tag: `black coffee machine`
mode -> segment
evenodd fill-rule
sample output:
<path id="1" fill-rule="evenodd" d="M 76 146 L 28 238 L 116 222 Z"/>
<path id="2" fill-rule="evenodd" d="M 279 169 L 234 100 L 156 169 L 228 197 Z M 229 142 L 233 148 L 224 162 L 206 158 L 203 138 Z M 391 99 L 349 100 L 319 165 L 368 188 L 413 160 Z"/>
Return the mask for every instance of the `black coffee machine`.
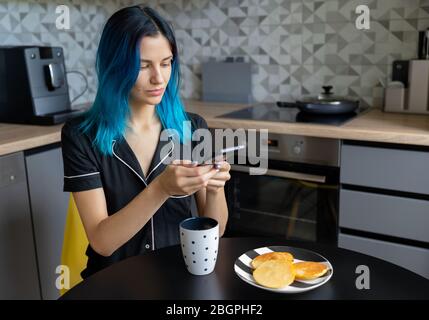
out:
<path id="1" fill-rule="evenodd" d="M 72 110 L 70 102 L 64 62 L 64 55 L 61 47 L 23 46 L 13 46 L 9 47 L 0 47 L 0 122 L 48 125 L 61 123 L 83 112 L 81 110 Z"/>

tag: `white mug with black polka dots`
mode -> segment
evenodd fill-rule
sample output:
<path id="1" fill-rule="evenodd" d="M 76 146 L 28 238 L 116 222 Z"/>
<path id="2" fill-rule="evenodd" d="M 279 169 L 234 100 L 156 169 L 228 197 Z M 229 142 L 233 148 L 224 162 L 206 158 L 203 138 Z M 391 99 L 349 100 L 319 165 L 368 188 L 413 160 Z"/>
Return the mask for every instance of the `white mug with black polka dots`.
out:
<path id="1" fill-rule="evenodd" d="M 214 219 L 206 217 L 192 217 L 181 222 L 179 227 L 181 248 L 185 264 L 187 269 L 191 274 L 198 275 L 205 275 L 211 273 L 214 269 L 216 264 L 219 240 L 219 227 L 218 222 Z"/>

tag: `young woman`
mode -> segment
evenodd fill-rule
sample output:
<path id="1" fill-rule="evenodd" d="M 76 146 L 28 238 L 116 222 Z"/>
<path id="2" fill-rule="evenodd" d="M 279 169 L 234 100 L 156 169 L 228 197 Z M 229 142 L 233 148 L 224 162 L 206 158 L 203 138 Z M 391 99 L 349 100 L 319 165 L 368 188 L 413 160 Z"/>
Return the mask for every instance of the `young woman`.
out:
<path id="1" fill-rule="evenodd" d="M 224 232 L 228 214 L 223 187 L 229 177 L 230 166 L 225 160 L 217 170 L 212 165 L 196 166 L 182 158 L 166 164 L 160 150 L 166 147 L 170 154 L 191 140 L 189 131 L 184 130 L 183 121 L 191 121 L 193 130 L 207 127 L 205 120 L 198 115 L 185 112 L 179 96 L 179 60 L 177 46 L 172 28 L 158 13 L 149 7 L 134 6 L 119 10 L 109 18 L 103 30 L 97 54 L 96 67 L 99 85 L 93 106 L 84 115 L 66 122 L 62 131 L 62 145 L 64 165 L 64 191 L 72 192 L 89 241 L 87 252 L 88 259 L 87 268 L 80 274 L 85 278 L 97 271 L 125 258 L 167 246 L 179 243 L 179 222 L 191 216 L 191 195 L 195 195 L 199 215 L 211 217 L 219 222 L 221 236 Z M 159 139 L 163 129 L 177 130 L 180 141 Z"/>

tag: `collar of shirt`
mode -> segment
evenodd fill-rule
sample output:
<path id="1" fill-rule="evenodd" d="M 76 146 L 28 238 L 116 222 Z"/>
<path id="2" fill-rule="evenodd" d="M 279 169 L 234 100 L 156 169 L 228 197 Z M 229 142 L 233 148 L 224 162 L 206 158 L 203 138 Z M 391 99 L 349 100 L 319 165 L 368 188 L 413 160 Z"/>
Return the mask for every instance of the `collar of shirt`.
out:
<path id="1" fill-rule="evenodd" d="M 163 171 L 166 165 L 164 162 L 168 156 L 170 156 L 173 151 L 175 147 L 174 141 L 169 137 L 169 141 L 162 140 L 158 140 L 157 146 L 154 153 L 149 169 L 147 176 L 144 173 L 135 154 L 127 142 L 125 138 L 123 138 L 120 140 L 112 140 L 112 146 L 113 156 L 118 160 L 122 162 L 126 167 L 137 175 L 142 182 L 146 185 L 151 181 Z M 167 145 L 169 145 L 169 150 L 167 154 L 161 160 L 161 150 Z"/>

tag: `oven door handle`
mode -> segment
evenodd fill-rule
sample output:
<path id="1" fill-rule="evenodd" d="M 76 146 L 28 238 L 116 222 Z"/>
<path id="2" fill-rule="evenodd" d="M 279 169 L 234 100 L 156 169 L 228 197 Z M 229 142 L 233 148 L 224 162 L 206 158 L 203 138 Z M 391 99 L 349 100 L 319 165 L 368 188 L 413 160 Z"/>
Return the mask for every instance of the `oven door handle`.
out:
<path id="1" fill-rule="evenodd" d="M 269 169 L 268 168 L 266 172 L 264 175 L 277 177 L 284 178 L 288 178 L 298 180 L 308 181 L 320 183 L 325 183 L 326 181 L 326 176 L 314 175 L 288 171 Z M 234 171 L 249 173 L 249 171 L 250 167 L 246 166 L 238 165 L 231 165 L 231 170 Z"/>

